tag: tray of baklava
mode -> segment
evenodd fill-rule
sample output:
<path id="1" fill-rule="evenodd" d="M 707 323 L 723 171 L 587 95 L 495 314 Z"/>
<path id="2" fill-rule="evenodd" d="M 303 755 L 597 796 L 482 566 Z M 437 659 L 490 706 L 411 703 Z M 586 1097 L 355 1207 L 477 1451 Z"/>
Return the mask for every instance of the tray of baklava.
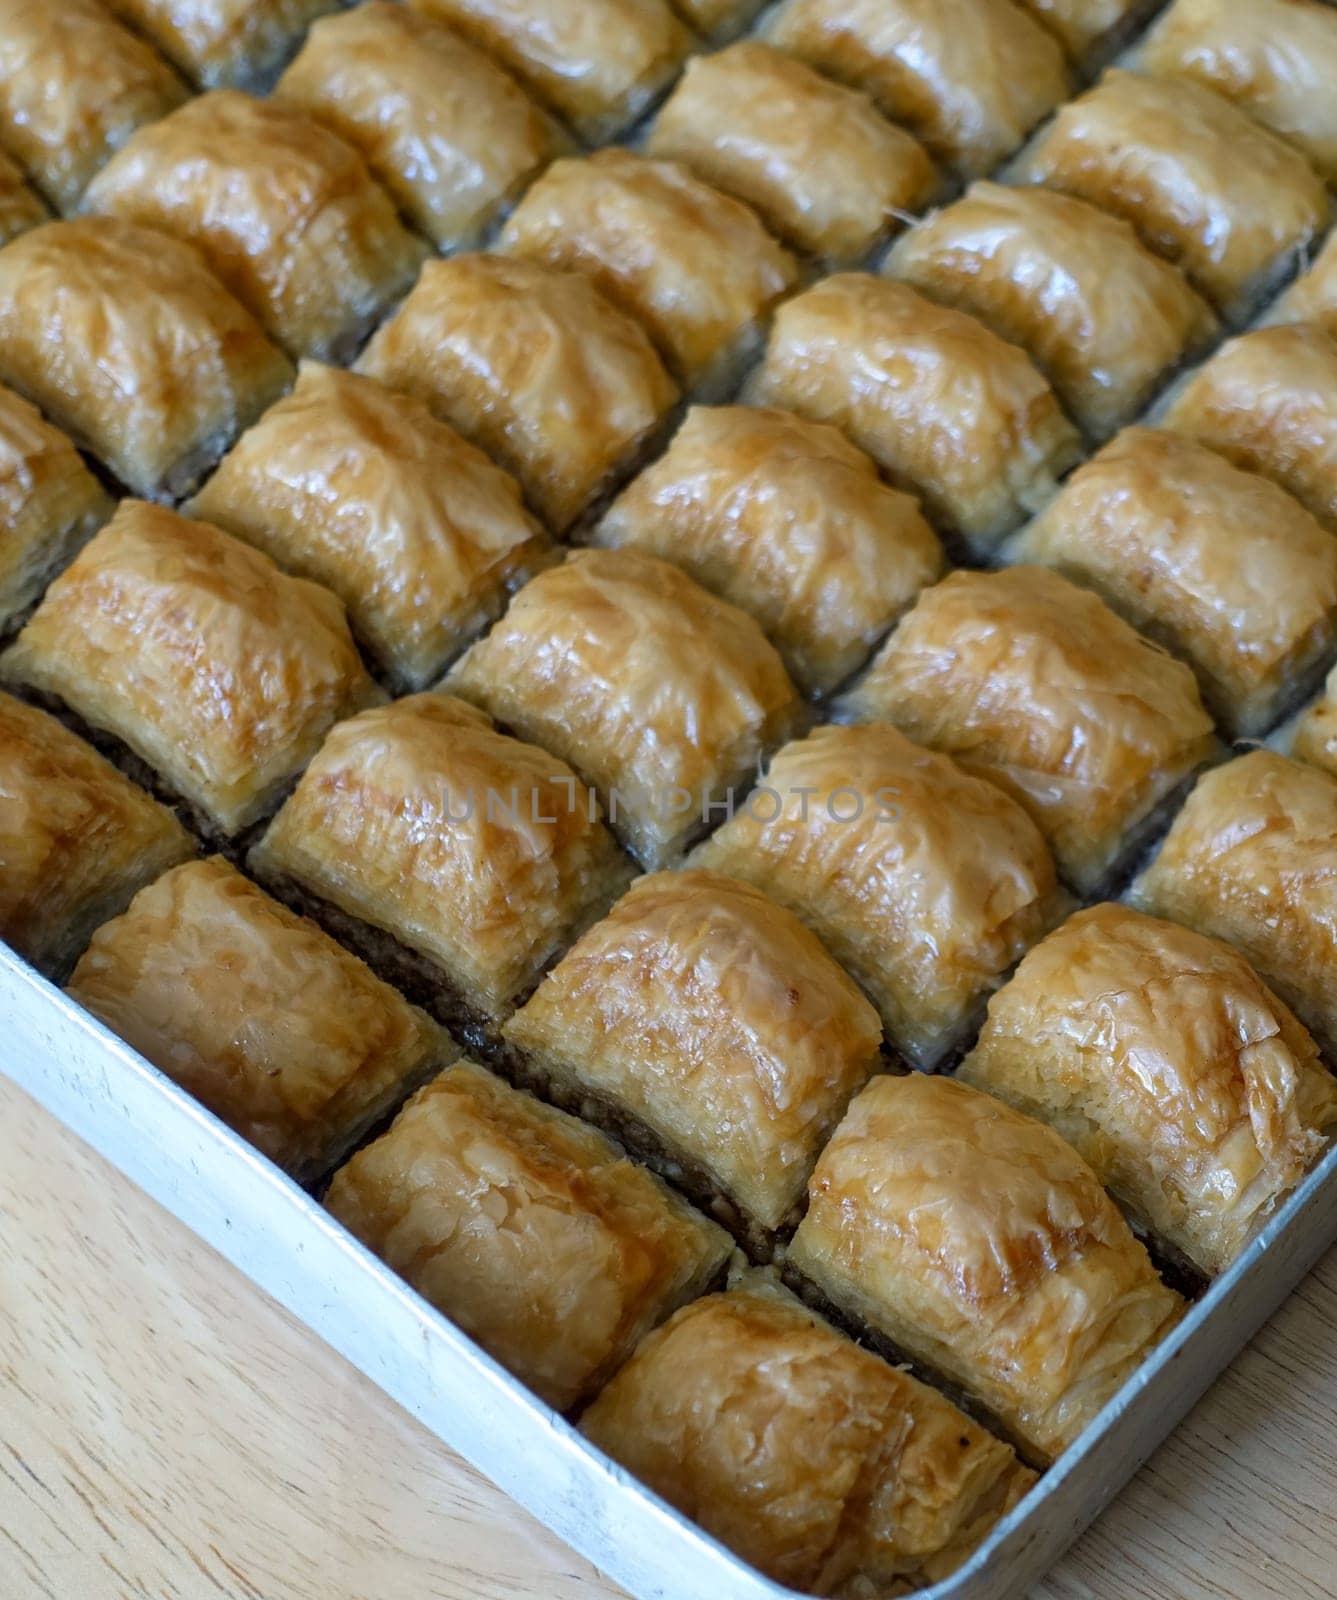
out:
<path id="1" fill-rule="evenodd" d="M 0 0 L 0 993 L 4 1070 L 640 1600 L 1019 1596 L 1103 1505 L 1337 1234 L 1337 486 L 1337 8 L 1301 0 L 408 0 Z"/>

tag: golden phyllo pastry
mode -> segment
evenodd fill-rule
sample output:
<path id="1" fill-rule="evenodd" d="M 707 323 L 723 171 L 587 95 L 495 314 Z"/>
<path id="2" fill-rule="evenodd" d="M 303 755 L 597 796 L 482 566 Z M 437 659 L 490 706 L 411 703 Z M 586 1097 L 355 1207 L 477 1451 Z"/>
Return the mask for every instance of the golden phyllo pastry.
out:
<path id="1" fill-rule="evenodd" d="M 859 272 L 830 277 L 779 307 L 763 365 L 751 381 L 750 398 L 839 426 L 898 482 L 921 496 L 931 515 L 979 550 L 987 549 L 1051 496 L 1059 476 L 1080 456 L 1080 439 L 1029 356 L 965 313 L 936 305 L 905 284 Z"/>
<path id="2" fill-rule="evenodd" d="M 1194 438 L 1244 468 L 1274 480 L 1309 508 L 1332 532 L 1337 533 L 1337 341 L 1313 323 L 1296 323 L 1257 329 L 1228 342 L 1183 385 L 1164 416 L 1164 426 Z"/>
<path id="3" fill-rule="evenodd" d="M 390 0 L 366 0 L 351 10 L 317 21 L 297 58 L 280 79 L 275 98 L 302 110 L 356 147 L 412 224 L 444 252 L 476 243 L 492 221 L 566 142 L 550 120 L 510 76 L 445 26 Z"/>
<path id="4" fill-rule="evenodd" d="M 463 1060 L 415 1095 L 387 1133 L 355 1155 L 335 1176 L 326 1200 L 332 1213 L 425 1297 L 552 1406 L 566 1410 L 595 1393 L 657 1322 L 711 1285 L 730 1251 L 729 1238 L 594 1129 L 509 1087 L 477 1064 Z"/>
<path id="5" fill-rule="evenodd" d="M 674 15 L 666 0 L 564 0 L 556 6 L 549 0 L 410 0 L 415 9 L 452 25 L 503 63 L 590 145 L 604 142 L 634 120 L 673 77 L 694 41 L 689 31 Z"/>
<path id="6" fill-rule="evenodd" d="M 28 184 L 23 169 L 0 150 L 0 246 L 27 229 L 34 227 L 48 219 L 49 213 L 42 200 Z"/>
<path id="7" fill-rule="evenodd" d="M 1265 733 L 1337 643 L 1337 541 L 1300 503 L 1267 479 L 1242 471 L 1214 452 L 1181 435 L 1136 426 L 1125 430 L 1066 481 L 1058 497 L 1008 548 L 1010 558 L 1050 566 L 1095 589 L 1135 626 L 1189 663 L 1197 675 L 1204 699 L 1223 728 L 1237 738 Z"/>
<path id="8" fill-rule="evenodd" d="M 763 888 L 811 927 L 877 1006 L 892 1045 L 919 1068 L 937 1067 L 973 1026 L 987 996 L 1031 944 L 1056 923 L 1070 907 L 1041 834 L 1026 812 L 997 786 L 962 771 L 951 759 L 916 746 L 889 725 L 824 726 L 780 751 L 750 801 L 698 848 L 693 861 Z"/>
<path id="9" fill-rule="evenodd" d="M 173 814 L 110 765 L 99 753 L 45 712 L 0 693 L 0 938 L 53 978 L 63 977 L 101 921 L 120 912 L 142 885 L 192 854 L 194 844 Z"/>
<path id="10" fill-rule="evenodd" d="M 1027 9 L 1061 40 L 1072 60 L 1079 64 L 1090 63 L 1093 57 L 1106 57 L 1125 35 L 1158 4 L 1160 0 L 1020 0 Z"/>
<path id="11" fill-rule="evenodd" d="M 311 21 L 337 7 L 341 0 L 107 0 L 109 7 L 150 40 L 194 83 L 207 89 L 225 85 L 264 89 L 293 50 Z"/>
<path id="12" fill-rule="evenodd" d="M 299 111 L 227 89 L 200 96 L 130 140 L 87 190 L 85 208 L 159 229 L 197 245 L 220 278 L 290 353 L 323 357 L 349 354 L 385 308 L 410 286 L 427 248 L 403 228 L 390 200 L 352 147 Z"/>
<path id="13" fill-rule="evenodd" d="M 517 484 L 412 396 L 393 393 L 371 379 L 304 361 L 294 390 L 246 433 L 188 509 L 264 550 L 286 569 L 326 585 L 346 604 L 353 629 L 393 681 L 421 689 L 504 607 L 508 592 L 523 582 L 548 546 L 543 530 L 524 508 Z"/>
<path id="14" fill-rule="evenodd" d="M 1081 1154 L 1135 1221 L 1207 1275 L 1224 1270 L 1323 1150 L 1326 1131 L 1337 1126 L 1337 1087 L 1309 1034 L 1238 953 L 1223 943 L 1123 906 L 1104 904 L 1080 912 L 1030 952 L 1010 982 L 990 1002 L 985 1029 L 958 1072 L 963 1080 L 1050 1124 Z"/>
<path id="15" fill-rule="evenodd" d="M 650 1335 L 581 1419 L 582 1432 L 646 1484 L 776 1582 L 819 1596 L 904 1595 L 951 1575 L 1035 1480 L 1008 1449 L 937 1392 L 855 1344 L 758 1273 L 746 1273 L 728 1293 L 712 1295 L 680 1310 L 664 1328 Z"/>
<path id="16" fill-rule="evenodd" d="M 192 246 L 115 218 L 50 223 L 20 236 L 0 252 L 0 379 L 18 389 L 82 447 L 101 459 L 133 492 L 149 498 L 173 498 L 187 492 L 244 426 L 288 385 L 293 370 L 247 310 L 224 289 Z"/>
<path id="17" fill-rule="evenodd" d="M 1175 0 L 1144 40 L 1137 61 L 1145 71 L 1195 79 L 1228 98 L 1303 151 L 1328 181 L 1337 180 L 1337 14 L 1327 0 Z"/>
<path id="18" fill-rule="evenodd" d="M 678 564 L 709 589 L 758 618 L 797 683 L 813 692 L 828 692 L 864 662 L 890 624 L 944 568 L 943 549 L 912 498 L 881 483 L 875 464 L 833 428 L 762 406 L 692 407 L 667 452 L 627 487 L 592 533 L 598 545 L 639 548 Z"/>
<path id="19" fill-rule="evenodd" d="M 624 149 L 606 149 L 589 156 L 559 160 L 531 187 L 507 223 L 501 236 L 504 249 L 555 268 L 587 272 L 609 298 L 642 321 L 677 376 L 689 387 L 706 388 L 724 386 L 761 337 L 761 320 L 796 279 L 795 261 L 770 237 L 751 208 L 707 185 L 677 162 L 654 161 Z"/>
<path id="20" fill-rule="evenodd" d="M 1142 408 L 1166 373 L 1217 330 L 1216 318 L 1174 266 L 1146 250 L 1129 224 L 1073 197 L 1035 187 L 1011 188 L 979 181 L 965 196 L 929 217 L 896 243 L 883 269 L 940 302 L 974 314 L 1001 336 L 1027 349 L 1078 423 L 1092 436 L 1103 439 Z"/>
<path id="21" fill-rule="evenodd" d="M 137 128 L 164 116 L 187 97 L 186 86 L 150 46 L 117 23 L 96 0 L 0 0 L 0 142 L 20 160 L 49 202 L 60 212 L 72 211 L 90 179 Z"/>
<path id="22" fill-rule="evenodd" d="M 1337 778 L 1268 750 L 1256 750 L 1213 770 L 1199 780 L 1151 865 L 1134 884 L 1129 898 L 1142 910 L 1169 918 L 1234 945 L 1295 1011 L 1331 1058 L 1337 1050 L 1337 989 L 1331 978 L 1337 958 Z"/>
<path id="23" fill-rule="evenodd" d="M 653 1155 L 686 1173 L 707 1199 L 724 1203 L 745 1228 L 768 1232 L 793 1222 L 818 1150 L 879 1061 L 881 1029 L 877 1014 L 816 938 L 797 918 L 748 884 L 694 869 L 640 878 L 607 917 L 583 935 L 505 1028 L 504 1037 L 563 1102 L 593 1109 L 636 1144 L 638 1130 L 649 1130 Z"/>
<path id="24" fill-rule="evenodd" d="M 681 161 L 705 181 L 753 206 L 774 233 L 796 248 L 833 263 L 850 263 L 866 255 L 907 213 L 920 211 L 939 184 L 932 161 L 914 136 L 885 119 L 866 95 L 827 79 L 803 63 L 763 43 L 748 39 L 716 54 L 692 58 L 678 87 L 655 119 L 646 147 L 652 155 Z"/>
<path id="25" fill-rule="evenodd" d="M 1324 768 L 1337 775 L 1337 667 L 1329 675 L 1323 692 L 1300 720 L 1294 731 L 1293 742 L 1293 754 L 1298 758 Z"/>
<path id="26" fill-rule="evenodd" d="M 144 1056 L 300 1182 L 314 1181 L 405 1094 L 459 1055 L 444 1031 L 314 924 L 277 903 L 219 856 L 179 866 L 139 892 L 125 913 L 99 929 L 69 980 L 69 992 Z"/>
<path id="27" fill-rule="evenodd" d="M 922 139 L 932 153 L 967 178 L 984 174 L 1019 146 L 1029 131 L 1068 94 L 1069 83 L 1061 46 L 1013 0 L 786 0 L 768 26 L 770 41 L 832 77 L 868 92 L 892 120 L 903 123 Z"/>
<path id="28" fill-rule="evenodd" d="M 87 468 L 68 438 L 44 420 L 35 408 L 12 392 L 0 387 L 0 639 L 39 597 L 42 589 L 111 513 L 112 501 Z"/>
<path id="29" fill-rule="evenodd" d="M 482 706 L 501 723 L 567 761 L 600 793 L 613 828 L 648 869 L 665 865 L 748 784 L 762 755 L 789 736 L 801 716 L 800 701 L 780 659 L 751 617 L 709 593 L 679 569 L 635 550 L 584 550 L 530 580 L 489 635 L 469 650 L 446 679 L 451 691 Z"/>
<path id="30" fill-rule="evenodd" d="M 766 0 L 674 0 L 674 8 L 699 36 L 715 41 L 731 37 L 742 31 L 763 6 Z"/>
<path id="31" fill-rule="evenodd" d="M 439 1013 L 468 1020 L 503 1018 L 534 984 L 547 963 L 603 912 L 626 885 L 632 870 L 601 821 L 596 801 L 563 763 L 543 751 L 497 732 L 483 713 L 449 696 L 423 693 L 365 713 L 336 726 L 251 856 L 251 866 L 264 880 L 300 891 L 358 922 L 352 933 L 372 957 L 383 957 Z M 372 929 L 396 941 L 390 952 Z M 405 968 L 403 952 L 418 958 Z"/>
<path id="32" fill-rule="evenodd" d="M 606 299 L 587 278 L 523 260 L 491 255 L 471 255 L 428 263 L 400 310 L 377 332 L 358 362 L 358 369 L 418 398 L 518 477 L 528 499 L 555 534 L 566 530 L 647 444 L 678 395 L 642 327 Z"/>
<path id="33" fill-rule="evenodd" d="M 1018 164 L 1015 176 L 1075 195 L 1130 221 L 1154 250 L 1179 263 L 1197 288 L 1230 320 L 1239 321 L 1325 227 L 1331 210 L 1324 185 L 1302 155 L 1213 91 L 1189 80 L 1167 79 L 1111 69 L 1093 89 L 1065 105 Z"/>
<path id="34" fill-rule="evenodd" d="M 1332 339 L 1337 340 L 1337 230 L 1334 230 L 1314 260 L 1272 307 L 1264 320 L 1268 322 L 1307 322 L 1319 326 Z"/>
<path id="35" fill-rule="evenodd" d="M 857 718 L 890 720 L 911 738 L 956 757 L 964 767 L 1001 785 L 1021 801 L 1040 824 L 1066 877 L 1083 894 L 1094 893 L 1141 840 L 1163 803 L 1218 748 L 1191 670 L 1145 640 L 1094 595 L 1043 567 L 1016 567 L 996 572 L 957 572 L 924 593 L 846 700 L 846 710 Z"/>
<path id="36" fill-rule="evenodd" d="M 141 501 L 126 501 L 51 587 L 16 642 L 0 660 L 0 675 L 57 697 L 93 727 L 111 734 L 150 767 L 221 836 L 234 835 L 266 813 L 313 755 L 330 724 L 374 700 L 378 692 L 361 664 L 338 600 L 322 587 L 282 574 L 268 557 L 209 525 Z"/>
<path id="37" fill-rule="evenodd" d="M 912 1073 L 904 1077 L 877 1077 L 856 1099 L 818 1163 L 809 1187 L 810 1206 L 790 1248 L 788 1263 L 832 1302 L 980 1403 L 1037 1463 L 1048 1464 L 1069 1446 L 1180 1317 L 1183 1303 L 1163 1282 L 1091 1168 L 1054 1129 L 955 1079 Z"/>

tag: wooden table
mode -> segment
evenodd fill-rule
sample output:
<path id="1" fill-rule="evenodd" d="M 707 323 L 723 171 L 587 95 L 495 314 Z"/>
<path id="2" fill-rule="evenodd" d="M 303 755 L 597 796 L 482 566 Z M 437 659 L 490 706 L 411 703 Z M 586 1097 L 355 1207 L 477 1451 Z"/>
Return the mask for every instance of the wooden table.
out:
<path id="1" fill-rule="evenodd" d="M 5 1600 L 588 1600 L 614 1600 L 620 1592 L 461 1462 L 370 1384 L 12 1086 L 0 1077 L 0 1596 Z M 1046 1584 L 1036 1600 L 1330 1600 L 1337 1591 L 1337 1253 L 1333 1253 Z"/>

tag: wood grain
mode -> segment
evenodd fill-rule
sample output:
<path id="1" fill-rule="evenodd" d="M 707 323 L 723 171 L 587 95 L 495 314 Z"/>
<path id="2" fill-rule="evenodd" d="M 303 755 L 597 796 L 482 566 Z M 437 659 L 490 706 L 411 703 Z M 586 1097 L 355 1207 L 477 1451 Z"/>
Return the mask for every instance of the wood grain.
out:
<path id="1" fill-rule="evenodd" d="M 0 1595 L 5 1600 L 579 1600 L 612 1600 L 619 1592 L 0 1076 Z M 1331 1600 L 1337 1574 L 1337 1254 L 1331 1256 L 1041 1589 L 1035 1600 Z"/>

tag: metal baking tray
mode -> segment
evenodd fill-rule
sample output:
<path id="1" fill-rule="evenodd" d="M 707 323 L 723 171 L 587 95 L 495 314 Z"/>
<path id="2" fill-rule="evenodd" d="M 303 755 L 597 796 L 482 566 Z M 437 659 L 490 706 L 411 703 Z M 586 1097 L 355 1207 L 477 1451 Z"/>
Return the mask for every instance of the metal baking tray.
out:
<path id="1" fill-rule="evenodd" d="M 0 945 L 0 1069 L 487 1476 L 639 1600 L 788 1600 L 795 1593 L 765 1579 L 607 1459 L 350 1236 L 308 1195 L 107 1029 Z M 921 1600 L 1017 1600 L 1089 1524 L 1337 1236 L 1337 1150 L 1333 1150 L 1073 1446 L 954 1576 L 921 1593 Z"/>

